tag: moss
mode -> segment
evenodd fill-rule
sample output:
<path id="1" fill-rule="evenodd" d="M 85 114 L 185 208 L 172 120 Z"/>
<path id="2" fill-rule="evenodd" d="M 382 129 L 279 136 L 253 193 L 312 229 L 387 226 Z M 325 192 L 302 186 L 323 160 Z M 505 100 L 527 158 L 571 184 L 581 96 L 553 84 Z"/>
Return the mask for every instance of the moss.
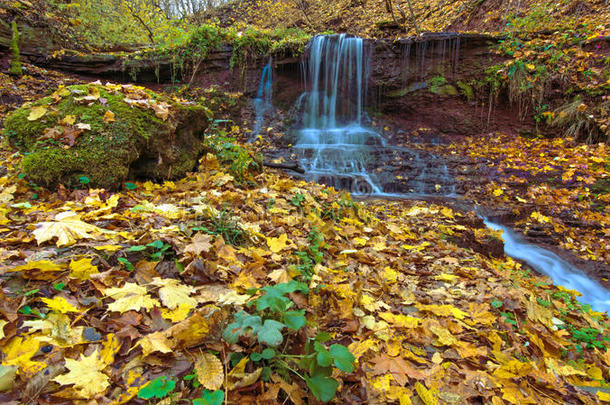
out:
<path id="1" fill-rule="evenodd" d="M 20 58 L 19 41 L 19 33 L 16 21 L 11 22 L 12 35 L 11 46 L 12 52 L 12 56 L 11 65 L 9 73 L 13 75 L 21 75 L 23 71 L 22 70 L 21 62 Z"/>
<path id="2" fill-rule="evenodd" d="M 435 76 L 429 80 L 429 91 L 434 94 L 438 95 L 449 96 L 454 96 L 459 94 L 456 88 L 450 84 L 447 84 L 446 78 L 442 76 Z"/>
<path id="3" fill-rule="evenodd" d="M 77 123 L 83 123 L 91 125 L 92 130 L 88 133 L 99 134 L 113 132 L 117 122 L 128 122 L 130 131 L 144 139 L 167 125 L 151 111 L 133 107 L 123 101 L 124 95 L 118 92 L 114 94 L 106 90 L 103 86 L 89 85 L 74 85 L 59 91 L 69 95 L 64 95 L 59 103 L 53 104 L 53 97 L 46 97 L 15 111 L 7 117 L 5 124 L 11 144 L 21 150 L 29 150 L 33 148 L 45 129 L 59 125 L 61 120 L 68 116 L 74 116 Z M 97 101 L 90 104 L 79 104 L 77 99 L 87 95 L 94 87 L 98 90 L 101 98 L 107 101 L 103 104 Z M 47 114 L 35 121 L 29 121 L 28 117 L 33 107 L 44 106 L 48 108 Z M 112 111 L 115 116 L 115 123 L 104 123 L 104 116 L 107 111 Z"/>
<path id="4" fill-rule="evenodd" d="M 456 88 L 450 84 L 446 84 L 446 85 L 436 87 L 432 87 L 431 86 L 430 91 L 434 94 L 445 96 L 457 96 L 458 92 Z"/>
<path id="5" fill-rule="evenodd" d="M 461 94 L 469 101 L 473 100 L 474 98 L 474 91 L 472 87 L 472 86 L 465 82 L 459 81 L 458 80 L 457 85 L 460 90 Z"/>
<path id="6" fill-rule="evenodd" d="M 120 186 L 131 174 L 145 178 L 162 179 L 181 176 L 196 166 L 198 155 L 201 151 L 203 131 L 211 114 L 206 107 L 199 105 L 184 106 L 174 103 L 150 91 L 146 91 L 150 99 L 156 99 L 170 103 L 172 112 L 167 122 L 158 118 L 152 110 L 129 106 L 124 100 L 124 94 L 112 88 L 99 85 L 78 85 L 60 89 L 52 95 L 22 107 L 9 115 L 5 123 L 6 131 L 11 145 L 24 152 L 23 170 L 33 182 L 48 187 L 53 187 L 60 183 L 69 186 L 78 186 L 83 175 L 90 180 L 89 185 L 94 187 L 115 188 Z M 74 123 L 88 124 L 91 128 L 80 135 L 74 145 L 69 148 L 57 139 L 40 139 L 47 128 L 56 128 L 62 132 L 66 126 L 60 122 L 68 116 L 74 116 Z M 41 118 L 33 121 L 27 120 L 33 108 L 43 106 L 48 110 Z M 98 92 L 100 97 L 86 105 L 79 98 Z M 105 122 L 104 117 L 109 110 L 114 114 L 114 121 Z"/>

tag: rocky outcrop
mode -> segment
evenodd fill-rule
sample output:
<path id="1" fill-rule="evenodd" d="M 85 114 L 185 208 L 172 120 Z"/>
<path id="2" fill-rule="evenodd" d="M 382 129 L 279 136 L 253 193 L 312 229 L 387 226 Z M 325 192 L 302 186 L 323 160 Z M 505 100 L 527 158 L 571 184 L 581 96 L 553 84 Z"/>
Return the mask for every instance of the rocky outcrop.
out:
<path id="1" fill-rule="evenodd" d="M 25 105 L 8 116 L 5 122 L 5 132 L 12 146 L 24 152 L 23 171 L 32 182 L 52 189 L 61 184 L 70 187 L 86 184 L 91 187 L 118 188 L 129 178 L 139 178 L 162 180 L 182 177 L 194 168 L 203 149 L 203 132 L 207 126 L 211 114 L 204 106 L 178 104 L 141 87 L 131 86 L 90 84 L 71 86 L 59 89 L 50 96 Z"/>

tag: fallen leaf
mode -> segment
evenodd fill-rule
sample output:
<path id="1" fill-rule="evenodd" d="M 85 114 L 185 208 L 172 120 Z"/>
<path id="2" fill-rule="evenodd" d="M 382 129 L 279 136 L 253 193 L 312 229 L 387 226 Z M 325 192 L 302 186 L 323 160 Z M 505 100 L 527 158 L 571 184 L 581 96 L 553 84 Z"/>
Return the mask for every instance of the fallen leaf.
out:
<path id="1" fill-rule="evenodd" d="M 65 359 L 65 364 L 69 371 L 67 374 L 57 376 L 52 380 L 62 385 L 74 385 L 73 390 L 84 398 L 92 398 L 104 392 L 109 385 L 108 376 L 101 372 L 107 366 L 100 358 L 97 350 L 87 357 L 82 353 L 79 360 L 69 359 Z"/>
<path id="2" fill-rule="evenodd" d="M 214 355 L 210 353 L 205 353 L 196 360 L 194 368 L 196 372 L 198 380 L 204 388 L 214 391 L 220 389 L 224 380 L 224 375 L 223 366 L 219 359 Z"/>
<path id="3" fill-rule="evenodd" d="M 42 106 L 37 106 L 39 107 L 33 107 L 30 112 L 30 113 L 27 118 L 30 121 L 35 121 L 39 119 L 46 114 L 48 110 L 47 108 Z"/>

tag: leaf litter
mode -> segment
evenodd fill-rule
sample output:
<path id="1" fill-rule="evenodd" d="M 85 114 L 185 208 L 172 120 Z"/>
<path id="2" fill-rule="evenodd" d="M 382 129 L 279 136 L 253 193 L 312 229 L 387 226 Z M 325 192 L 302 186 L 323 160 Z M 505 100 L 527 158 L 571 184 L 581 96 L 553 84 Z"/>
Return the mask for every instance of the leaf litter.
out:
<path id="1" fill-rule="evenodd" d="M 36 201 L 28 199 L 28 186 L 11 171 L 1 182 L 11 197 L 2 205 L 2 284 L 0 309 L 3 401 L 67 403 L 83 400 L 117 404 L 168 396 L 196 401 L 298 403 L 335 399 L 339 402 L 423 404 L 484 402 L 496 404 L 555 403 L 595 403 L 604 397 L 609 370 L 607 316 L 577 302 L 578 293 L 556 286 L 511 258 L 486 256 L 458 246 L 454 241 L 470 230 L 466 225 L 475 215 L 430 203 L 410 201 L 353 201 L 348 194 L 318 185 L 296 181 L 271 170 L 255 176 L 256 186 L 244 187 L 208 154 L 203 169 L 178 182 L 137 183 L 135 188 L 114 194 L 101 190 L 77 190 L 69 194 L 43 192 Z M 210 217 L 229 212 L 228 229 L 210 229 Z M 489 230 L 477 229 L 475 235 L 482 244 L 501 236 Z M 236 230 L 246 236 L 232 246 L 222 236 Z M 328 367 L 333 376 L 312 373 L 316 367 Z M 287 363 L 290 357 L 313 353 L 298 363 Z M 305 197 L 296 205 L 290 202 L 297 193 Z M 290 370 L 306 375 L 298 379 Z M 29 388 L 34 380 L 40 387 Z"/>

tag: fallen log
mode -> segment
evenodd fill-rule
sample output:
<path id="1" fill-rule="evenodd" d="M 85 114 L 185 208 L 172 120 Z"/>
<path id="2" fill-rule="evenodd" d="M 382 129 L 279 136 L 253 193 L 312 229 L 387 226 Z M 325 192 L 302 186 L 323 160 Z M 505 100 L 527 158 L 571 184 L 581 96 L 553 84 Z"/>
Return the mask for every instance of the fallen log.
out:
<path id="1" fill-rule="evenodd" d="M 280 163 L 275 163 L 266 161 L 262 163 L 264 166 L 272 168 L 278 168 L 283 169 L 290 170 L 303 174 L 305 173 L 305 170 L 299 166 L 300 165 L 296 162 Z"/>

